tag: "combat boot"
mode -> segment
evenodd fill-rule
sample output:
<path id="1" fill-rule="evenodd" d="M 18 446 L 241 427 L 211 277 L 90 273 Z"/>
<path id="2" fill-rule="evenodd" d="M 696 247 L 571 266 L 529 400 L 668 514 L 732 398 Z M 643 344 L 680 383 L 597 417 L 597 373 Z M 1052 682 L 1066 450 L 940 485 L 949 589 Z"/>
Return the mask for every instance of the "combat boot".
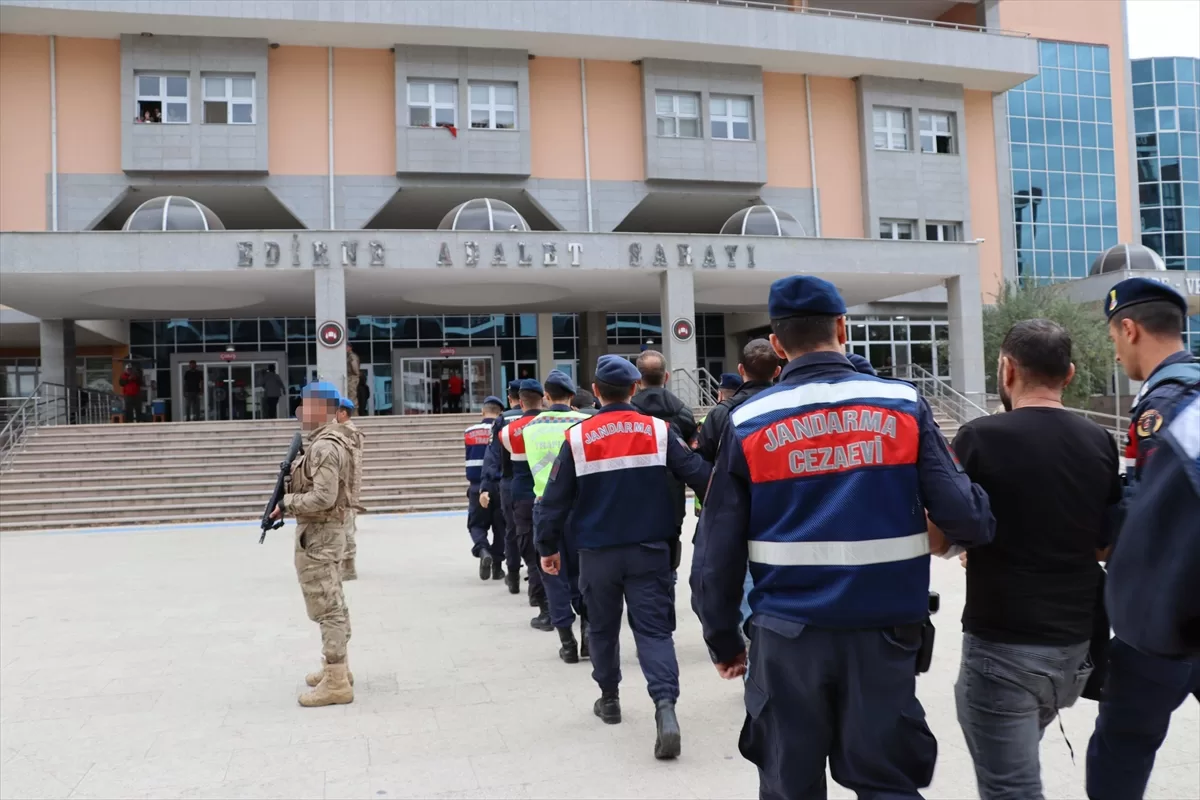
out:
<path id="1" fill-rule="evenodd" d="M 346 662 L 335 664 L 326 664 L 323 677 L 316 687 L 310 692 L 300 695 L 298 699 L 300 705 L 307 707 L 317 707 L 338 704 L 347 704 L 353 702 L 354 696 L 352 685 L 349 681 L 349 674 Z"/>
<path id="2" fill-rule="evenodd" d="M 519 569 L 517 570 L 513 570 L 507 573 L 505 580 L 509 593 L 515 595 L 519 593 L 520 589 L 520 578 Z"/>
<path id="3" fill-rule="evenodd" d="M 551 620 L 548 606 L 544 601 L 536 607 L 538 607 L 540 611 L 539 615 L 531 619 L 530 624 L 534 629 L 547 632 L 555 630 Z"/>
<path id="4" fill-rule="evenodd" d="M 310 687 L 314 687 L 318 685 L 324 676 L 325 663 L 322 659 L 322 668 L 314 672 L 307 674 L 305 680 L 306 684 Z M 349 683 L 353 686 L 354 680 L 353 672 L 347 672 Z"/>
<path id="5" fill-rule="evenodd" d="M 586 619 L 581 617 L 580 652 L 579 653 L 581 658 L 590 659 L 589 639 L 589 625 Z"/>
<path id="6" fill-rule="evenodd" d="M 505 579 L 506 575 L 501 563 L 498 559 L 493 559 L 491 567 L 491 580 L 500 580 Z"/>
<path id="7" fill-rule="evenodd" d="M 570 664 L 574 664 L 579 662 L 578 644 L 575 638 L 571 627 L 557 628 L 560 638 L 561 645 L 559 652 L 560 659 L 566 663 Z"/>
<path id="8" fill-rule="evenodd" d="M 618 691 L 603 691 L 601 697 L 594 703 L 594 714 L 600 718 L 605 724 L 617 724 L 621 722 L 621 709 L 619 699 Z"/>
<path id="9" fill-rule="evenodd" d="M 489 553 L 485 552 L 479 556 L 478 572 L 480 580 L 486 581 L 493 572 L 493 561 L 492 557 Z"/>
<path id="10" fill-rule="evenodd" d="M 357 575 L 355 563 L 355 559 L 352 557 L 342 560 L 340 567 L 340 578 L 342 582 L 357 580 Z"/>
<path id="11" fill-rule="evenodd" d="M 681 734 L 675 710 L 675 701 L 663 699 L 656 701 L 655 718 L 657 735 L 654 750 L 655 757 L 661 760 L 678 758 L 681 751 Z"/>

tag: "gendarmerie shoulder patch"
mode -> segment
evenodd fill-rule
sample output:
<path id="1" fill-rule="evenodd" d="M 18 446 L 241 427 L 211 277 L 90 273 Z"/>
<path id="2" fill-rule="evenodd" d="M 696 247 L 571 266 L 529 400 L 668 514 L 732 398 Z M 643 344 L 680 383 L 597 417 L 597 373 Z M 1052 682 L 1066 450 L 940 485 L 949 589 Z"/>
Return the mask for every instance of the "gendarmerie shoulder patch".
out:
<path id="1" fill-rule="evenodd" d="M 1162 427 L 1163 419 L 1161 413 L 1154 409 L 1150 409 L 1141 414 L 1135 424 L 1135 429 L 1139 438 L 1147 438 L 1155 434 Z"/>

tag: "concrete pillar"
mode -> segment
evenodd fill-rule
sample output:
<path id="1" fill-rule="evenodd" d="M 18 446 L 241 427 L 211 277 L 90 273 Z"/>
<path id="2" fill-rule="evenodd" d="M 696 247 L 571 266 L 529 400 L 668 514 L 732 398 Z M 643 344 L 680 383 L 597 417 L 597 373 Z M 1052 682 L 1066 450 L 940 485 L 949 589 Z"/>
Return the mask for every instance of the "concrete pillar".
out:
<path id="1" fill-rule="evenodd" d="M 607 353 L 607 314 L 603 312 L 585 312 L 578 314 L 579 364 L 577 383 L 585 387 L 590 385 L 594 377 L 595 366 L 599 356 Z"/>
<path id="2" fill-rule="evenodd" d="M 980 280 L 977 270 L 970 266 L 962 275 L 947 280 L 951 385 L 981 407 L 986 407 L 982 307 Z"/>
<path id="3" fill-rule="evenodd" d="M 694 273 L 687 269 L 669 269 L 660 274 L 660 310 L 663 333 L 662 351 L 666 358 L 668 371 L 673 373 L 683 370 L 689 372 L 693 380 L 681 379 L 672 381 L 669 386 L 684 402 L 694 405 L 700 401 L 696 385 L 697 350 L 695 336 L 695 322 Z M 690 325 L 692 334 L 685 342 L 675 336 L 674 323 L 685 319 Z"/>
<path id="4" fill-rule="evenodd" d="M 72 388 L 77 384 L 76 359 L 76 332 L 75 321 L 58 319 L 40 320 L 40 381 Z"/>
<path id="5" fill-rule="evenodd" d="M 549 372 L 554 369 L 555 363 L 553 341 L 553 313 L 538 313 L 537 318 L 537 347 L 538 379 L 544 381 Z"/>
<path id="6" fill-rule="evenodd" d="M 316 366 L 319 379 L 333 382 L 341 392 L 346 393 L 346 360 L 347 350 L 346 335 L 342 337 L 343 341 L 337 347 L 327 347 L 320 339 L 321 326 L 327 322 L 337 322 L 346 330 L 345 287 L 345 274 L 340 265 L 314 269 L 315 318 L 318 336 Z"/>

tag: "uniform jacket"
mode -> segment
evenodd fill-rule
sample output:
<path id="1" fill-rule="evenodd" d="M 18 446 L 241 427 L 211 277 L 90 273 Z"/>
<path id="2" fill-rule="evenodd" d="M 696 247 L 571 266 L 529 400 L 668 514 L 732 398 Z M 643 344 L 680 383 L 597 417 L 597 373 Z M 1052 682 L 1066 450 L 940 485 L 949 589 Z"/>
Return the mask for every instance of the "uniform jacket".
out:
<path id="1" fill-rule="evenodd" d="M 351 478 L 349 486 L 351 507 L 358 512 L 366 512 L 366 508 L 360 505 L 360 498 L 363 482 L 363 452 L 365 437 L 361 429 L 349 420 L 342 426 L 350 435 L 353 442 L 353 446 L 350 452 L 351 460 Z"/>
<path id="2" fill-rule="evenodd" d="M 361 372 L 361 366 L 359 356 L 351 349 L 347 347 L 346 354 L 347 362 L 346 395 L 352 398 L 356 398 Z"/>
<path id="3" fill-rule="evenodd" d="M 498 491 L 502 482 L 511 481 L 511 462 L 506 463 L 503 457 L 504 449 L 500 441 L 499 432 L 511 420 L 521 416 L 522 412 L 519 408 L 505 410 L 494 422 L 491 431 L 491 439 L 485 455 L 481 475 L 481 490 L 494 494 Z"/>
<path id="4" fill-rule="evenodd" d="M 531 500 L 535 498 L 533 479 L 521 434 L 522 429 L 541 413 L 541 409 L 527 410 L 501 428 L 499 436 L 503 449 L 501 455 L 511 471 L 511 481 L 510 490 L 514 500 Z"/>
<path id="5" fill-rule="evenodd" d="M 577 549 L 595 549 L 640 543 L 667 542 L 676 536 L 678 524 L 674 504 L 668 493 L 667 476 L 674 475 L 702 496 L 711 468 L 661 420 L 642 414 L 629 403 L 605 405 L 599 412 L 569 429 L 552 471 L 535 520 L 535 545 L 542 556 L 557 554 L 568 516 L 573 512 L 572 523 Z"/>
<path id="6" fill-rule="evenodd" d="M 995 529 L 986 494 L 969 480 L 955 460 L 926 402 L 909 383 L 858 373 L 842 354 L 817 352 L 793 360 L 783 370 L 779 384 L 743 403 L 732 413 L 713 472 L 695 542 L 691 578 L 694 601 L 713 658 L 726 663 L 744 650 L 738 622 L 744 574 L 739 566 L 749 560 L 754 585 L 749 601 L 757 622 L 792 632 L 809 625 L 827 628 L 878 628 L 917 622 L 927 615 L 929 572 L 925 511 L 953 542 L 970 546 L 990 541 Z"/>
<path id="7" fill-rule="evenodd" d="M 339 422 L 331 421 L 312 431 L 306 452 L 293 463 L 289 487 L 291 491 L 283 496 L 282 510 L 295 516 L 298 523 L 326 522 L 341 523 L 345 521 L 346 511 L 352 504 L 350 489 L 353 478 L 352 451 L 354 447 L 354 438 Z"/>
<path id="8" fill-rule="evenodd" d="M 681 399 L 664 387 L 654 387 L 644 389 L 633 396 L 631 403 L 638 410 L 645 414 L 665 421 L 683 441 L 690 444 L 695 439 L 698 429 L 692 410 L 684 404 Z M 669 492 L 675 503 L 677 518 L 676 527 L 680 525 L 686 513 L 685 489 L 683 483 L 668 475 Z"/>
<path id="9" fill-rule="evenodd" d="M 1180 400 L 1195 385 L 1200 382 L 1200 364 L 1189 352 L 1181 351 L 1166 358 L 1148 376 L 1131 409 L 1125 452 L 1126 480 L 1129 494 L 1134 493 L 1142 472 L 1162 440 L 1162 433 L 1173 418 Z M 1164 372 L 1169 370 L 1172 377 L 1164 378 Z"/>
<path id="10" fill-rule="evenodd" d="M 472 488 L 478 488 L 482 478 L 485 455 L 492 438 L 492 430 L 496 420 L 490 419 L 486 419 L 472 425 L 465 430 L 464 437 L 466 464 L 466 477 Z"/>
<path id="11" fill-rule="evenodd" d="M 732 397 L 716 404 L 704 419 L 699 431 L 696 452 L 711 463 L 715 462 L 718 448 L 727 425 L 729 414 L 737 407 L 752 397 L 765 390 L 771 388 L 772 383 L 768 381 L 746 381 Z"/>

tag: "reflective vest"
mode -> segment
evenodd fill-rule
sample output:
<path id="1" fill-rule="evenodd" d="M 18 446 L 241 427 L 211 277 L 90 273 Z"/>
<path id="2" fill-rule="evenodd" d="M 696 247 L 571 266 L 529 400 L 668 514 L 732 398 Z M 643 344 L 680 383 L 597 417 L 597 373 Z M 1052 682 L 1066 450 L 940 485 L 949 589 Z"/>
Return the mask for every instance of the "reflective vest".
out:
<path id="1" fill-rule="evenodd" d="M 555 460 L 566 438 L 567 430 L 590 415 L 575 411 L 552 411 L 543 412 L 523 428 L 522 435 L 529 466 L 533 479 L 535 496 L 539 498 L 543 495 Z"/>
<path id="2" fill-rule="evenodd" d="M 500 433 L 501 443 L 510 455 L 512 467 L 512 480 L 511 485 L 514 498 L 521 499 L 533 496 L 533 485 L 532 476 L 530 472 L 524 439 L 522 433 L 524 428 L 538 416 L 532 415 L 515 418 L 502 428 Z"/>
<path id="3" fill-rule="evenodd" d="M 667 541 L 676 535 L 678 520 L 675 503 L 668 488 L 667 449 L 669 442 L 669 424 L 628 407 L 600 412 L 581 421 L 566 431 L 576 475 L 577 490 L 572 523 L 579 549 L 596 549 L 631 544 Z"/>
<path id="4" fill-rule="evenodd" d="M 487 448 L 491 439 L 491 431 L 495 420 L 485 420 L 467 428 L 464 435 L 466 477 L 470 484 L 475 485 L 479 484 L 482 476 L 482 470 Z"/>
<path id="5" fill-rule="evenodd" d="M 928 614 L 929 548 L 917 467 L 920 440 L 919 397 L 913 385 L 853 373 L 840 380 L 785 383 L 752 397 L 731 412 L 730 420 L 749 469 L 750 487 L 749 561 L 755 587 L 750 597 L 752 612 L 827 628 L 872 628 L 917 622 Z"/>

